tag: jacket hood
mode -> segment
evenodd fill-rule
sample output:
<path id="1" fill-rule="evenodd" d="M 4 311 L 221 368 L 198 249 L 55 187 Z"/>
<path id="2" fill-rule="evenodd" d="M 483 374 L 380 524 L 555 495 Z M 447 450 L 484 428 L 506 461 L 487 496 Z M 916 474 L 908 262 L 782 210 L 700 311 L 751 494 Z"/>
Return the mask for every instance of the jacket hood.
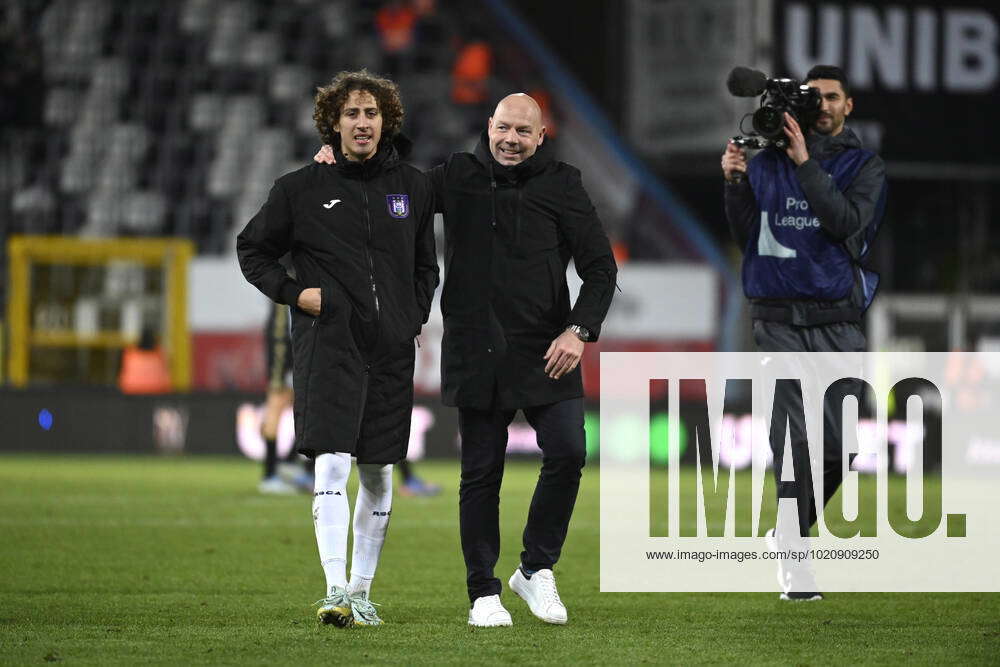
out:
<path id="1" fill-rule="evenodd" d="M 806 138 L 807 148 L 812 157 L 822 158 L 847 149 L 862 147 L 860 140 L 850 127 L 845 126 L 839 134 L 834 136 L 819 133 L 814 131 L 809 133 Z"/>
<path id="2" fill-rule="evenodd" d="M 376 153 L 370 158 L 362 162 L 349 160 L 342 152 L 338 144 L 334 149 L 336 162 L 333 166 L 344 176 L 353 178 L 370 177 L 383 172 L 396 166 L 402 158 L 409 154 L 412 147 L 412 141 L 400 133 L 391 136 L 381 138 Z"/>
<path id="3" fill-rule="evenodd" d="M 493 157 L 489 144 L 488 132 L 484 130 L 481 134 L 480 140 L 477 144 L 474 153 L 477 160 L 490 170 L 491 174 L 514 181 L 524 180 L 544 170 L 553 160 L 553 150 L 551 146 L 551 140 L 545 141 L 537 147 L 536 152 L 529 158 L 515 165 L 507 166 L 501 164 Z"/>

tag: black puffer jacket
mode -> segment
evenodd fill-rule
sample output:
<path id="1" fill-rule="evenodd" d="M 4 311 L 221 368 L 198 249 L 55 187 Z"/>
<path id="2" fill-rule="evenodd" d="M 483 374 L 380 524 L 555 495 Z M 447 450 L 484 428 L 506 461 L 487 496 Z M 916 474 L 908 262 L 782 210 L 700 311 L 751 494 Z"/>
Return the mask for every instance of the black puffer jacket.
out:
<path id="1" fill-rule="evenodd" d="M 544 374 L 544 355 L 553 340 L 572 323 L 588 328 L 596 341 L 612 299 L 617 269 L 608 239 L 575 167 L 551 159 L 551 141 L 544 142 L 532 157 L 513 167 L 502 166 L 493 159 L 484 135 L 474 153 L 457 153 L 429 172 L 436 193 L 437 209 L 445 215 L 445 280 L 441 304 L 444 326 L 442 349 L 442 397 L 446 405 L 483 409 L 493 407 L 509 409 L 543 405 L 584 395 L 579 367 L 556 381 Z M 565 275 L 571 257 L 584 284 L 572 309 Z"/>
<path id="2" fill-rule="evenodd" d="M 427 178 L 416 169 L 399 161 L 397 151 L 384 140 L 375 156 L 360 164 L 337 154 L 337 165 L 313 164 L 277 179 L 266 204 L 239 235 L 236 249 L 246 279 L 274 301 L 295 306 L 302 288 L 320 287 L 323 303 L 318 318 L 293 307 L 292 331 L 294 352 L 295 421 L 298 450 L 310 456 L 324 452 L 353 452 L 361 463 L 393 463 L 406 455 L 413 396 L 413 340 L 427 318 L 438 276 L 433 234 L 433 198 Z M 277 259 L 289 251 L 297 278 L 291 279 Z"/>

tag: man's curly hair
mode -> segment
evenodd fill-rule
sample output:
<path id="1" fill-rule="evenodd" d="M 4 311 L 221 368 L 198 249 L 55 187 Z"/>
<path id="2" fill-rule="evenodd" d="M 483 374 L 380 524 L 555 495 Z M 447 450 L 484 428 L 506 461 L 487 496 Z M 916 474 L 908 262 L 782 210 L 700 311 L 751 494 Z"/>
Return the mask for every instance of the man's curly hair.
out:
<path id="1" fill-rule="evenodd" d="M 313 118 L 323 143 L 339 148 L 338 133 L 332 128 L 338 123 L 342 109 L 352 91 L 364 91 L 370 93 L 375 99 L 383 119 L 382 132 L 383 137 L 390 137 L 400 131 L 403 122 L 404 112 L 397 84 L 388 79 L 379 77 L 370 73 L 365 68 L 358 71 L 342 71 L 336 75 L 330 84 L 317 89 Z"/>

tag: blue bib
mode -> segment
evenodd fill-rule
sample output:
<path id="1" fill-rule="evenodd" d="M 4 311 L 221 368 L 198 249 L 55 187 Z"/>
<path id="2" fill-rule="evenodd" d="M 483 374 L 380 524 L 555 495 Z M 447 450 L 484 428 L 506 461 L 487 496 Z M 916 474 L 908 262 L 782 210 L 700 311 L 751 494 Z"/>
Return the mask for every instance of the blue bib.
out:
<path id="1" fill-rule="evenodd" d="M 770 148 L 758 154 L 749 164 L 749 176 L 760 214 L 745 250 L 742 274 L 745 294 L 748 298 L 838 300 L 848 297 L 854 283 L 856 270 L 860 273 L 865 295 L 865 309 L 871 303 L 878 280 L 877 274 L 855 266 L 865 255 L 881 221 L 885 197 L 884 187 L 872 221 L 866 228 L 860 256 L 854 259 L 842 243 L 834 240 L 824 233 L 801 188 L 795 173 L 796 165 L 781 152 Z M 846 190 L 873 153 L 860 149 L 847 149 L 819 162 L 824 171 L 830 174 L 841 193 Z"/>

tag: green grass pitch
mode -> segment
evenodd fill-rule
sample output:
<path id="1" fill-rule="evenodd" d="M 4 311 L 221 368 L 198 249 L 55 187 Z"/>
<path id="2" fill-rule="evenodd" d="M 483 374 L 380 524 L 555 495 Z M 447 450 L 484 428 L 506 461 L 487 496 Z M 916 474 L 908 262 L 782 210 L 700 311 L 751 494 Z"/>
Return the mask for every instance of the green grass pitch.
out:
<path id="1" fill-rule="evenodd" d="M 421 463 L 420 474 L 445 486 L 437 498 L 396 498 L 389 537 L 373 592 L 386 626 L 345 630 L 316 624 L 312 603 L 322 595 L 323 581 L 312 533 L 309 497 L 262 497 L 255 492 L 259 466 L 239 458 L 145 458 L 0 456 L 0 663 L 9 664 L 60 662 L 67 664 L 518 664 L 765 663 L 784 664 L 987 663 L 1000 661 L 1000 596 L 991 594 L 831 594 L 821 603 L 782 603 L 775 594 L 600 594 L 598 578 L 598 469 L 588 466 L 563 559 L 555 569 L 571 621 L 564 627 L 543 624 L 508 590 L 503 597 L 513 616 L 514 628 L 472 629 L 466 625 L 467 603 L 457 525 L 457 464 Z M 520 536 L 538 464 L 510 462 L 504 481 L 502 515 L 503 550 L 497 573 L 505 581 L 518 562 Z"/>

